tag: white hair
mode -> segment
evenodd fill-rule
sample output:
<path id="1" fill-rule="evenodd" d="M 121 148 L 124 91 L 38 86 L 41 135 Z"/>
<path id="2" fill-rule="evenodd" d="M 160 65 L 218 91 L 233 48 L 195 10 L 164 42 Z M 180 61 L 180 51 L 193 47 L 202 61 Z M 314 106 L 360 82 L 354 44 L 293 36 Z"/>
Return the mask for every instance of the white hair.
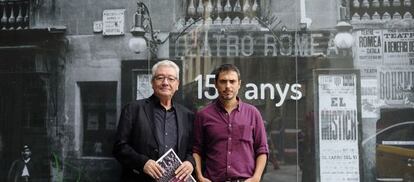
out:
<path id="1" fill-rule="evenodd" d="M 164 66 L 173 68 L 176 72 L 176 76 L 178 80 L 179 78 L 179 74 L 180 70 L 177 64 L 172 61 L 168 60 L 164 60 L 157 62 L 152 68 L 152 76 L 154 77 L 156 72 L 158 68 Z"/>

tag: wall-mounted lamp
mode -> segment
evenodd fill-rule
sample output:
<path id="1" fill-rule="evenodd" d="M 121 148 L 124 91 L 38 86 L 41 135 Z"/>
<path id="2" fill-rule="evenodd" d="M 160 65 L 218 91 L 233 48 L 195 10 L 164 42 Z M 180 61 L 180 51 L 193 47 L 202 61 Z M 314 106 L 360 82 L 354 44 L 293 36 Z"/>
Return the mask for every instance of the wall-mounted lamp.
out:
<path id="1" fill-rule="evenodd" d="M 344 21 L 341 21 L 337 23 L 336 28 L 338 32 L 335 37 L 334 40 L 334 42 L 337 48 L 341 50 L 346 49 L 351 49 L 354 42 L 354 40 L 352 34 L 351 35 L 352 26 L 348 23 Z"/>
<path id="2" fill-rule="evenodd" d="M 350 5 L 349 0 L 341 0 L 340 7 L 339 6 L 340 19 L 336 26 L 337 33 L 334 39 L 335 46 L 338 48 L 339 52 L 343 55 L 349 55 L 350 52 L 351 54 L 351 49 L 353 45 L 354 41 L 354 39 L 351 33 L 352 31 L 352 26 L 349 22 L 349 7 Z"/>
<path id="3" fill-rule="evenodd" d="M 137 2 L 137 9 L 135 13 L 134 14 L 134 24 L 130 32 L 133 36 L 134 37 L 129 40 L 129 47 L 134 53 L 139 54 L 146 51 L 148 45 L 146 44 L 151 42 L 151 41 L 156 42 L 156 40 L 153 34 L 151 18 L 149 14 L 149 10 L 145 4 L 141 2 Z M 151 39 L 150 42 L 147 42 L 147 37 L 144 36 L 147 32 L 151 35 L 150 39 Z M 148 20 L 150 25 L 150 27 L 148 30 L 148 25 L 144 25 L 144 21 L 145 21 Z"/>
<path id="4" fill-rule="evenodd" d="M 169 39 L 171 34 L 167 36 L 164 40 L 160 40 L 157 35 L 160 32 L 154 32 L 151 18 L 149 10 L 147 6 L 143 2 L 137 1 L 137 9 L 134 15 L 134 21 L 133 26 L 130 32 L 134 36 L 129 41 L 128 47 L 136 54 L 140 54 L 148 50 L 148 46 L 150 53 L 155 56 L 159 45 L 163 44 Z M 201 17 L 195 21 L 184 28 L 179 34 L 175 41 L 179 38 L 178 37 L 183 35 L 186 30 L 201 19 Z"/>

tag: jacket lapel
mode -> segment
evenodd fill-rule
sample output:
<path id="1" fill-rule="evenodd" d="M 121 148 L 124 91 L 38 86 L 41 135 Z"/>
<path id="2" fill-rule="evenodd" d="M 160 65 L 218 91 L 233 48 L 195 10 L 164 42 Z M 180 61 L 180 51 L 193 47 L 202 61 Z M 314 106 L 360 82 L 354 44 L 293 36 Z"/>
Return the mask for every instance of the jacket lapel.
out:
<path id="1" fill-rule="evenodd" d="M 178 138 L 177 143 L 178 141 L 177 145 L 177 149 L 178 150 L 177 152 L 179 156 L 180 154 L 180 150 L 182 146 L 181 145 L 182 142 L 181 142 L 183 134 L 184 129 L 183 126 L 184 128 L 183 122 L 183 118 L 182 111 L 181 113 L 179 108 L 178 110 L 176 105 L 175 112 L 176 110 L 177 124 L 177 131 L 178 129 L 177 134 L 178 134 L 177 136 Z"/>
<path id="2" fill-rule="evenodd" d="M 153 111 L 154 105 L 151 97 L 146 100 L 147 104 L 144 106 L 144 110 L 147 117 L 147 121 L 150 127 L 151 131 L 150 135 L 151 134 L 152 135 L 156 142 L 156 147 L 158 148 L 160 141 L 160 140 L 156 134 L 155 126 L 154 121 L 154 109 Z"/>

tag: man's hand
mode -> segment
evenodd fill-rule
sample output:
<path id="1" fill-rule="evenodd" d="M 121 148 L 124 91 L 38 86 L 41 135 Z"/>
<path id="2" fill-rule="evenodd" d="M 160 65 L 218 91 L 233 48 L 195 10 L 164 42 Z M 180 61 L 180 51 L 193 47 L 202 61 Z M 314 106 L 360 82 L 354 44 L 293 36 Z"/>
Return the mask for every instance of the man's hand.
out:
<path id="1" fill-rule="evenodd" d="M 258 178 L 254 176 L 252 177 L 247 179 L 243 182 L 260 182 L 260 177 Z"/>
<path id="2" fill-rule="evenodd" d="M 184 161 L 177 169 L 175 172 L 177 178 L 179 178 L 181 180 L 185 179 L 183 180 L 185 181 L 189 178 L 192 173 L 194 169 L 192 165 L 189 161 Z"/>
<path id="3" fill-rule="evenodd" d="M 157 179 L 161 178 L 164 172 L 163 168 L 158 164 L 157 165 L 156 161 L 150 159 L 150 160 L 147 161 L 144 166 L 143 171 L 150 176 L 155 179 Z"/>
<path id="4" fill-rule="evenodd" d="M 207 178 L 203 177 L 199 177 L 198 180 L 200 182 L 213 182 Z"/>

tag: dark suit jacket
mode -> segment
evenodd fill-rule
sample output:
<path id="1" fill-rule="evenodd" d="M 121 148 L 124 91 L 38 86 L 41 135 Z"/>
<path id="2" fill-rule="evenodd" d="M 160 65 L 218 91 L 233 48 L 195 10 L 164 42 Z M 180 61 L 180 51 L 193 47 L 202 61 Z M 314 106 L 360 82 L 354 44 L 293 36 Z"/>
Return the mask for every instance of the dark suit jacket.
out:
<path id="1" fill-rule="evenodd" d="M 12 164 L 9 170 L 7 180 L 9 182 L 18 182 L 23 181 L 21 177 L 25 163 L 23 159 L 16 159 Z M 39 165 L 35 163 L 33 158 L 31 158 L 31 160 L 26 164 L 30 177 L 29 176 L 29 181 L 41 181 L 40 175 L 41 177 L 41 172 L 40 170 L 42 166 L 39 166 Z"/>
<path id="2" fill-rule="evenodd" d="M 128 104 L 123 108 L 118 125 L 113 153 L 116 159 L 121 163 L 122 167 L 121 181 L 124 182 L 135 181 L 146 182 L 154 181 L 151 177 L 143 172 L 143 168 L 146 162 L 150 159 L 156 160 L 163 155 L 159 153 L 158 144 L 159 140 L 155 133 L 154 114 L 153 110 L 155 102 L 160 102 L 154 95 L 149 98 L 135 101 Z M 190 161 L 195 169 L 195 162 L 192 153 L 193 133 L 192 135 L 194 117 L 194 113 L 183 106 L 176 103 L 173 104 L 176 111 L 178 133 L 177 154 L 182 161 Z"/>

